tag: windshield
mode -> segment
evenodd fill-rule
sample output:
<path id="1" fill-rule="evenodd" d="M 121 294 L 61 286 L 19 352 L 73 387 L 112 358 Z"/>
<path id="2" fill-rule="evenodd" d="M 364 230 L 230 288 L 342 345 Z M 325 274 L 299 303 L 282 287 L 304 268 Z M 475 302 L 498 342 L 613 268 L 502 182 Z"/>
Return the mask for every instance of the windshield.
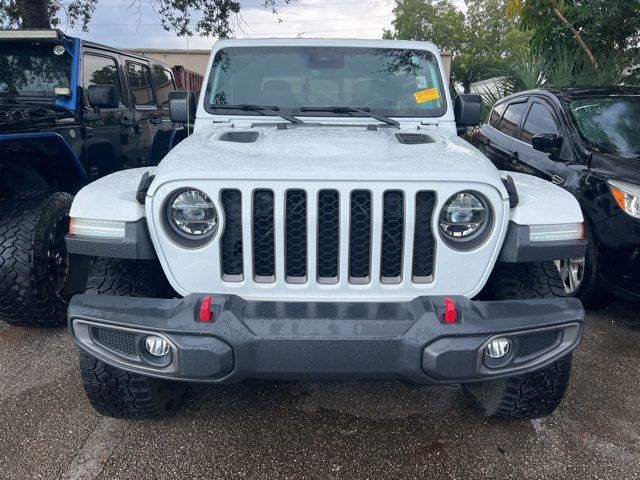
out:
<path id="1" fill-rule="evenodd" d="M 259 105 L 273 107 L 297 116 L 355 115 L 362 116 L 363 112 L 354 112 L 347 109 L 329 109 L 336 106 L 366 109 L 386 116 L 405 117 L 439 117 L 446 112 L 446 98 L 436 58 L 431 52 L 420 50 L 339 47 L 234 47 L 219 50 L 214 59 L 205 97 L 205 107 L 210 113 L 255 115 L 255 112 L 229 109 L 234 105 Z"/>
<path id="2" fill-rule="evenodd" d="M 13 96 L 54 96 L 56 88 L 70 88 L 71 57 L 56 43 L 30 43 L 26 44 L 1 42 L 0 47 L 0 94 L 7 94 Z M 53 50 L 57 46 L 56 50 L 57 54 Z"/>
<path id="3" fill-rule="evenodd" d="M 635 155 L 640 154 L 640 137 L 638 130 L 640 123 L 640 98 L 617 98 L 578 100 L 569 103 L 579 130 L 584 139 L 595 146 L 604 153 Z"/>

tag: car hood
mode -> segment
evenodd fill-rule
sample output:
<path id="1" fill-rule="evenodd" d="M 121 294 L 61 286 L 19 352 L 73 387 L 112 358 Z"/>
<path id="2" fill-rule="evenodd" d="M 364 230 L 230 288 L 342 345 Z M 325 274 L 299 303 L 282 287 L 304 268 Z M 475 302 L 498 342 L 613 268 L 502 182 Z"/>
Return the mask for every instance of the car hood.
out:
<path id="1" fill-rule="evenodd" d="M 601 174 L 606 177 L 613 177 L 634 182 L 640 184 L 640 158 L 636 158 L 626 157 L 619 155 L 602 154 L 597 152 L 593 154 L 590 164 L 592 172 Z"/>
<path id="2" fill-rule="evenodd" d="M 481 182 L 501 187 L 500 173 L 487 158 L 464 140 L 439 133 L 436 129 L 410 130 L 382 127 L 368 130 L 366 125 L 330 126 L 289 126 L 285 129 L 269 126 L 246 129 L 233 129 L 228 126 L 200 130 L 182 142 L 167 155 L 158 168 L 152 190 L 169 181 L 210 178 L 214 179 L 245 180 L 251 179 L 268 180 L 366 181 L 432 181 Z M 420 133 L 428 136 L 431 143 L 413 144 L 401 143 L 396 133 Z M 230 132 L 253 132 L 254 140 L 248 143 L 224 140 Z"/>

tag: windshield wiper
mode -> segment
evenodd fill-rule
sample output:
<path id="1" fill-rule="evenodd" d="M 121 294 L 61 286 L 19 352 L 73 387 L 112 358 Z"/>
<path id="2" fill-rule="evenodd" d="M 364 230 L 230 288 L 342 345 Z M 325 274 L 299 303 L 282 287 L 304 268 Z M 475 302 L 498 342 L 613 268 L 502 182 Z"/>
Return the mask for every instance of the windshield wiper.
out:
<path id="1" fill-rule="evenodd" d="M 305 124 L 302 120 L 294 116 L 282 113 L 279 112 L 279 106 L 267 106 L 247 104 L 232 105 L 222 104 L 210 104 L 210 107 L 214 109 L 232 109 L 246 111 L 254 111 L 268 114 L 278 116 L 294 124 Z"/>
<path id="2" fill-rule="evenodd" d="M 8 103 L 12 103 L 16 104 L 20 103 L 16 100 L 15 95 L 5 91 L 1 91 L 0 93 L 0 97 Z"/>
<path id="3" fill-rule="evenodd" d="M 400 126 L 399 122 L 386 116 L 371 112 L 371 109 L 367 107 L 361 108 L 346 106 L 333 106 L 329 107 L 301 107 L 300 112 L 320 112 L 343 113 L 352 113 L 354 112 L 363 114 L 387 124 L 397 127 Z"/>

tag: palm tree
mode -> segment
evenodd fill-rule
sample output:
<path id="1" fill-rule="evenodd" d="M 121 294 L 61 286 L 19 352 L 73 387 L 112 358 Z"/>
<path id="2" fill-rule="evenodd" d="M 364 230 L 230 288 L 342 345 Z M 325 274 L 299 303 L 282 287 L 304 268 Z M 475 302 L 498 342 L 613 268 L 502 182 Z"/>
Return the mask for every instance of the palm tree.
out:
<path id="1" fill-rule="evenodd" d="M 572 24 L 562 13 L 562 0 L 507 0 L 507 4 L 505 13 L 509 16 L 522 15 L 528 9 L 534 11 L 541 11 L 546 7 L 551 9 L 553 13 L 568 30 L 570 31 L 578 45 L 586 55 L 595 70 L 600 69 L 595 57 L 584 41 L 580 33 L 576 30 Z"/>

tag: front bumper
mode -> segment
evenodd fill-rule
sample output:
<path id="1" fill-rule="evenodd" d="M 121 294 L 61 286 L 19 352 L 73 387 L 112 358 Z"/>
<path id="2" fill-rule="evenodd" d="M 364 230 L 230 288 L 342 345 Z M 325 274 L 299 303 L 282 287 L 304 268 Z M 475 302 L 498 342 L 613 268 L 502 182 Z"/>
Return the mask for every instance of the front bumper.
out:
<path id="1" fill-rule="evenodd" d="M 193 294 L 181 299 L 169 300 L 92 295 L 73 296 L 68 315 L 72 336 L 79 346 L 105 362 L 122 369 L 160 378 L 201 382 L 228 383 L 250 378 L 289 379 L 401 378 L 422 384 L 462 383 L 511 376 L 540 369 L 572 351 L 578 345 L 582 332 L 584 312 L 578 299 L 567 298 L 490 302 L 471 301 L 463 297 L 450 297 L 456 305 L 456 324 L 443 324 L 444 297 L 419 297 L 408 303 L 340 302 L 282 302 L 248 301 L 233 295 L 214 295 L 212 304 L 213 320 L 209 322 L 198 321 L 202 295 Z M 488 341 L 499 336 L 507 336 L 512 342 L 510 353 L 497 363 L 484 355 Z M 161 359 L 150 356 L 143 347 L 145 337 L 151 334 L 163 336 L 170 344 L 170 353 Z"/>

